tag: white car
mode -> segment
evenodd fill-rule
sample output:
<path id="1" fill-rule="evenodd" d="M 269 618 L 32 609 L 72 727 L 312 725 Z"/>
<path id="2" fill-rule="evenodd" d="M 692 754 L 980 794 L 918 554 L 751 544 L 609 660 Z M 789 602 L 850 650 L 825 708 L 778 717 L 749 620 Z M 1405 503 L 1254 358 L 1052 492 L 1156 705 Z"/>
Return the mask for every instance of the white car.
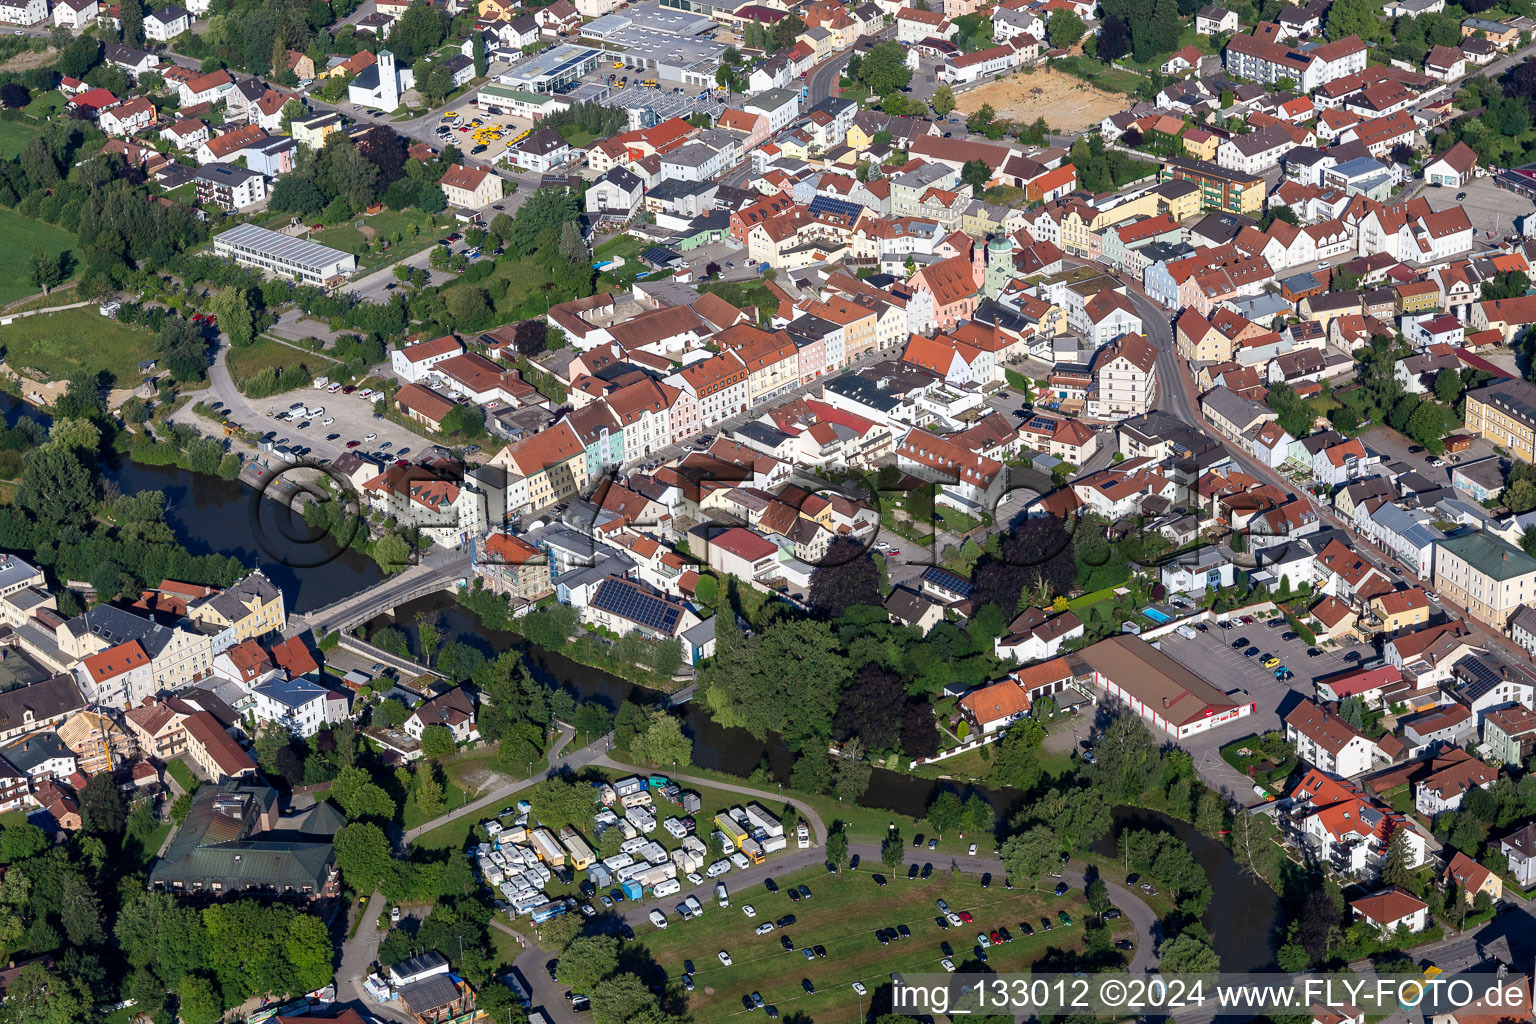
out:
<path id="1" fill-rule="evenodd" d="M 852 987 L 856 993 L 862 996 L 868 993 L 864 985 L 858 981 L 852 982 Z"/>
<path id="2" fill-rule="evenodd" d="M 391 909 L 390 919 L 392 924 L 398 924 L 401 920 L 401 912 L 400 907 L 396 906 Z"/>
<path id="3" fill-rule="evenodd" d="M 754 918 L 756 915 L 756 911 L 754 906 L 750 904 L 747 904 L 742 906 L 743 913 L 749 918 Z"/>
<path id="4" fill-rule="evenodd" d="M 945 971 L 951 973 L 955 972 L 956 968 L 953 962 L 950 958 L 943 958 L 940 962 Z"/>
<path id="5" fill-rule="evenodd" d="M 327 417 L 322 420 L 322 426 L 328 426 L 333 425 L 335 421 L 333 417 Z"/>
<path id="6" fill-rule="evenodd" d="M 958 915 L 952 912 L 948 912 L 945 916 L 950 925 L 954 927 L 959 927 L 964 923 Z"/>
<path id="7" fill-rule="evenodd" d="M 761 936 L 771 932 L 776 928 L 773 922 L 765 922 L 755 928 L 755 934 Z"/>
<path id="8" fill-rule="evenodd" d="M 370 442 L 376 439 L 378 435 L 375 431 L 374 433 L 370 433 L 365 436 L 364 441 Z"/>
<path id="9" fill-rule="evenodd" d="M 657 909 L 652 909 L 649 913 L 649 919 L 653 925 L 659 929 L 666 929 L 668 922 L 664 913 Z"/>
<path id="10" fill-rule="evenodd" d="M 690 872 L 685 876 L 691 885 L 702 885 L 704 881 L 703 877 L 694 872 Z"/>
<path id="11" fill-rule="evenodd" d="M 731 956 L 727 951 L 721 950 L 717 955 L 721 963 L 726 966 L 732 966 L 733 962 Z"/>
<path id="12" fill-rule="evenodd" d="M 968 855 L 973 856 L 977 855 L 978 849 L 978 844 L 973 843 L 969 845 L 968 851 Z"/>

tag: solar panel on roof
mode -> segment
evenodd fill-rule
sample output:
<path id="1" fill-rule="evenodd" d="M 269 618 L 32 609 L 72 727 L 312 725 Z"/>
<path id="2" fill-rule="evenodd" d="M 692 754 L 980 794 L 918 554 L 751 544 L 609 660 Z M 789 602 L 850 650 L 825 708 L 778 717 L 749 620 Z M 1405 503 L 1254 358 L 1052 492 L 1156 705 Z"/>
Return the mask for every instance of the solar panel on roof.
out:
<path id="1" fill-rule="evenodd" d="M 671 636 L 674 632 L 681 616 L 681 608 L 665 599 L 647 593 L 632 584 L 616 580 L 608 580 L 599 586 L 592 599 L 592 603 L 601 610 L 620 616 L 656 632 Z"/>
<path id="2" fill-rule="evenodd" d="M 809 212 L 813 215 L 825 212 L 834 215 L 856 219 L 863 211 L 863 206 L 849 201 L 823 196 L 816 196 L 812 201 L 809 207 Z"/>

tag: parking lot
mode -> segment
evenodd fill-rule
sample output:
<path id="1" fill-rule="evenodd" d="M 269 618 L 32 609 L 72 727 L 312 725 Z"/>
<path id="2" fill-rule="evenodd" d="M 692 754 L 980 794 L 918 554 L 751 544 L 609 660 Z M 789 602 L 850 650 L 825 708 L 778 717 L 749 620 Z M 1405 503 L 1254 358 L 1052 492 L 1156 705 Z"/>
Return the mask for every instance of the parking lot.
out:
<path id="1" fill-rule="evenodd" d="M 350 449 L 362 454 L 380 454 L 382 462 L 401 457 L 415 457 L 431 446 L 432 442 L 376 414 L 374 402 L 358 397 L 360 391 L 349 395 L 310 388 L 247 403 L 255 415 L 246 415 L 236 408 L 230 417 L 247 429 L 260 434 L 273 432 L 272 441 L 294 448 L 308 448 L 307 456 L 323 465 Z M 311 408 L 324 407 L 324 413 L 315 418 L 293 421 L 276 418 L 299 400 Z M 275 461 L 270 454 L 260 453 L 257 462 L 269 464 Z M 346 446 L 352 439 L 361 442 L 355 449 Z M 376 435 L 372 441 L 363 440 L 370 434 Z"/>
<path id="2" fill-rule="evenodd" d="M 1377 426 L 1361 437 L 1368 448 L 1379 453 L 1387 460 L 1400 462 L 1436 483 L 1449 485 L 1452 471 L 1458 463 L 1468 463 L 1496 454 L 1494 446 L 1482 437 L 1472 437 L 1470 446 L 1463 452 L 1440 456 L 1443 466 L 1435 467 L 1429 461 L 1435 457 L 1426 452 L 1410 450 L 1419 446 L 1390 427 Z"/>
<path id="3" fill-rule="evenodd" d="M 1179 742 L 1190 751 L 1197 772 L 1206 783 L 1248 805 L 1256 802 L 1251 782 L 1220 758 L 1219 748 L 1238 738 L 1283 729 L 1282 714 L 1315 694 L 1315 680 L 1343 672 L 1376 657 L 1373 648 L 1353 642 L 1344 645 L 1320 644 L 1318 656 L 1307 656 L 1309 645 L 1299 638 L 1281 639 L 1290 629 L 1282 617 L 1272 616 L 1280 625 L 1270 626 L 1258 615 L 1251 624 L 1236 620 L 1228 630 L 1213 625 L 1192 640 L 1172 633 L 1160 639 L 1160 649 L 1223 692 L 1243 690 L 1256 705 L 1253 715 Z M 1279 667 L 1289 668 L 1295 675 L 1285 682 L 1274 677 Z M 1262 665 L 1267 656 L 1278 657 L 1280 664 L 1270 669 Z M 1249 648 L 1258 648 L 1252 657 L 1244 655 Z"/>
<path id="4" fill-rule="evenodd" d="M 434 132 L 439 132 L 436 138 L 442 144 L 452 143 L 465 155 L 489 162 L 499 161 L 510 145 L 522 139 L 534 127 L 531 120 L 510 115 L 492 115 L 484 113 L 466 101 L 450 111 L 431 126 Z M 470 127 L 475 120 L 480 122 L 479 130 L 499 133 L 498 139 L 483 134 L 477 141 L 474 129 Z M 450 130 L 445 140 L 439 131 L 441 126 Z M 480 145 L 486 147 L 476 152 Z"/>
<path id="5" fill-rule="evenodd" d="M 1490 177 L 1477 177 L 1460 190 L 1451 187 L 1425 188 L 1422 193 L 1433 210 L 1438 211 L 1458 205 L 1464 209 L 1474 230 L 1474 243 L 1483 243 L 1500 238 L 1515 231 L 1515 219 L 1530 215 L 1536 207 L 1531 200 L 1520 194 L 1498 187 Z M 1459 200 L 1455 197 L 1464 192 L 1467 198 Z"/>

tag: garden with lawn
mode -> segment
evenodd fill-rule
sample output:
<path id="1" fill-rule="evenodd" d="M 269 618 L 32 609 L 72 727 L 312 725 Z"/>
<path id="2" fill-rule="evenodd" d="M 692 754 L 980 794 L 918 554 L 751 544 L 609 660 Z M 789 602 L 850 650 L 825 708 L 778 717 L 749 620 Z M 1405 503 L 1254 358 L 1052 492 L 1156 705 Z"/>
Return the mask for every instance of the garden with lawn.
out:
<path id="1" fill-rule="evenodd" d="M 1004 973 L 1025 970 L 1050 949 L 1080 951 L 1084 944 L 1084 904 L 1080 887 L 1061 897 L 1026 887 L 1004 888 L 1000 879 L 983 889 L 978 876 L 940 868 L 927 879 L 907 881 L 902 871 L 881 888 L 872 878 L 879 864 L 831 875 L 823 868 L 805 869 L 776 879 L 780 892 L 770 892 L 761 884 L 731 891 L 728 909 L 708 900 L 702 916 L 685 922 L 663 901 L 669 927 L 660 930 L 647 923 L 638 928 L 635 945 L 675 978 L 693 961 L 695 990 L 688 995 L 688 1010 L 700 1019 L 715 1019 L 742 1009 L 742 997 L 757 992 L 784 1017 L 792 1013 L 819 1020 L 852 1020 L 870 1000 L 851 987 L 858 980 L 869 993 L 886 984 L 893 972 L 942 973 L 943 941 L 952 947 L 951 961 L 959 971 L 989 970 Z M 949 929 L 938 926 L 937 898 L 974 916 L 974 922 Z M 1007 928 L 1013 940 L 986 949 L 987 966 L 979 963 L 977 934 Z M 755 927 L 793 914 L 795 923 L 759 936 Z M 813 896 L 792 903 L 785 890 L 792 884 L 806 884 Z M 911 933 L 882 945 L 875 931 L 895 931 L 904 924 Z M 807 960 L 802 949 L 820 945 L 827 955 Z M 786 952 L 780 938 L 788 937 L 796 948 Z M 1069 914 L 1070 926 L 1057 919 L 1060 910 Z M 1053 931 L 1044 931 L 1043 918 L 1049 916 Z M 730 966 L 719 958 L 722 950 L 730 954 Z M 754 907 L 755 917 L 745 916 L 744 905 Z M 1035 934 L 1026 936 L 1021 923 L 1027 922 Z M 1124 918 L 1110 923 L 1129 930 Z"/>
<path id="2" fill-rule="evenodd" d="M 34 373 L 49 381 L 68 379 L 79 372 L 109 371 L 119 387 L 134 387 L 139 379 L 138 363 L 154 356 L 154 337 L 142 328 L 128 326 L 100 315 L 95 307 L 90 305 L 57 312 L 21 318 L 0 329 L 0 347 L 10 368 L 23 373 Z M 89 344 L 82 344 L 82 339 L 89 339 Z"/>
<path id="3" fill-rule="evenodd" d="M 1279 788 L 1296 768 L 1298 763 L 1293 745 L 1286 741 L 1282 733 L 1270 732 L 1262 736 L 1254 735 L 1230 742 L 1220 749 L 1220 755 L 1230 766 L 1272 792 Z"/>

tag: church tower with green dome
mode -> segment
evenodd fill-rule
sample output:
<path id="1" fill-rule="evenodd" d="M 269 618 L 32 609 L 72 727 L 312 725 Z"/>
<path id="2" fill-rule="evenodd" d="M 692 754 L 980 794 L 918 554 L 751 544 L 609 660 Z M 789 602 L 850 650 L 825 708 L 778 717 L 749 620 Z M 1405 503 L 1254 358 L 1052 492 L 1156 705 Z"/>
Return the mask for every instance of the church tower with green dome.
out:
<path id="1" fill-rule="evenodd" d="M 1012 254 L 1014 245 L 1011 238 L 1005 233 L 990 238 L 986 245 L 986 265 L 983 292 L 986 297 L 996 298 L 1015 276 L 1015 271 Z"/>

